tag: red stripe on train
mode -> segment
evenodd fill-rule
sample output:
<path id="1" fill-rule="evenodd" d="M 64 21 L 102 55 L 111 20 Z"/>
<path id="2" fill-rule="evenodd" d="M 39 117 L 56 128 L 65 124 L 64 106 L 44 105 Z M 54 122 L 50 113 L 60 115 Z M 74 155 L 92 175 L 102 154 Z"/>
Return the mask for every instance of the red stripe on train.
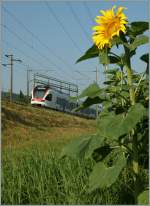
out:
<path id="1" fill-rule="evenodd" d="M 43 102 L 46 101 L 41 98 L 34 98 L 30 101 L 34 101 Z"/>

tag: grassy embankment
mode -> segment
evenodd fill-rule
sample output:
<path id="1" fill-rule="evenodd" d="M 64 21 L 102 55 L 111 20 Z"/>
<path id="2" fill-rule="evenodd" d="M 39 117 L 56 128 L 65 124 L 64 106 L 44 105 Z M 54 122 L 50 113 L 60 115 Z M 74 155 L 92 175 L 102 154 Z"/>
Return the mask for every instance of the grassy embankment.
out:
<path id="1" fill-rule="evenodd" d="M 97 190 L 91 194 L 87 194 L 88 188 L 88 178 L 95 160 L 75 160 L 67 158 L 63 159 L 58 158 L 64 145 L 66 144 L 74 138 L 95 133 L 96 131 L 95 120 L 88 120 L 54 111 L 38 108 L 34 108 L 27 106 L 2 102 L 2 204 L 49 204 L 101 204 L 105 205 L 112 204 L 132 204 L 131 191 L 127 189 L 129 186 L 130 179 L 125 171 L 124 179 L 119 179 L 111 188 L 103 190 Z"/>
<path id="2" fill-rule="evenodd" d="M 40 108 L 33 108 L 30 106 L 26 106 L 2 101 L 2 204 L 39 204 L 80 203 L 80 197 L 78 200 L 79 190 L 81 193 L 85 186 L 85 179 L 87 179 L 87 175 L 85 175 L 85 165 L 80 166 L 79 162 L 71 162 L 68 160 L 59 160 L 59 154 L 63 146 L 72 139 L 82 135 L 88 135 L 95 132 L 95 124 L 94 120 L 88 120 L 54 111 Z"/>
<path id="3" fill-rule="evenodd" d="M 50 143 L 51 145 L 60 147 L 67 142 L 76 136 L 89 134 L 95 132 L 95 120 L 88 120 L 74 116 L 62 113 L 47 109 L 37 108 L 33 108 L 30 106 L 21 105 L 13 103 L 11 104 L 8 102 L 2 102 L 2 143 L 3 149 L 10 147 L 17 148 L 28 147 L 32 145 L 38 144 L 45 147 Z"/>

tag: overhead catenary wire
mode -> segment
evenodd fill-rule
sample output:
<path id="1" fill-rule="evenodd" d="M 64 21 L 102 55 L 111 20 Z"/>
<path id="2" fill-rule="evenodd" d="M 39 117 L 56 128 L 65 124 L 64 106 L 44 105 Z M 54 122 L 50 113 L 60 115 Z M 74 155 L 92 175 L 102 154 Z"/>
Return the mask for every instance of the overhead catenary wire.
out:
<path id="1" fill-rule="evenodd" d="M 79 73 L 80 75 L 85 77 L 86 76 L 89 80 L 90 78 L 87 74 L 83 74 L 83 73 L 77 70 L 75 72 Z"/>
<path id="2" fill-rule="evenodd" d="M 49 12 L 55 19 L 60 26 L 64 32 L 68 37 L 71 41 L 74 46 L 78 51 L 78 52 L 82 53 L 82 52 L 72 37 L 69 32 L 68 32 L 63 24 L 59 19 L 53 10 L 50 6 L 47 1 L 44 1 L 44 2 L 47 7 Z"/>
<path id="3" fill-rule="evenodd" d="M 34 73 L 38 72 L 42 72 L 46 73 L 44 72 L 55 71 L 50 69 L 48 70 L 49 69 L 44 70 L 46 69 L 35 69 L 27 64 L 23 63 L 23 61 L 21 62 L 21 66 L 24 66 L 26 68 L 24 69 L 21 67 L 15 67 L 20 70 L 19 71 L 23 72 L 21 71 L 25 70 L 23 71 L 27 72 L 27 77 L 29 75 L 29 71 L 30 71 Z M 28 79 L 28 84 L 27 82 L 28 88 L 30 87 L 29 83 L 30 84 Z M 28 95 L 29 93 L 29 89 L 28 90 Z M 31 81 L 33 81 L 32 79 Z"/>
<path id="4" fill-rule="evenodd" d="M 81 23 L 80 20 L 78 16 L 73 9 L 72 6 L 70 2 L 67 2 L 67 6 L 68 5 L 70 9 L 72 14 L 73 14 L 75 20 L 80 27 L 83 32 L 85 36 L 89 43 L 90 42 L 91 42 L 88 34 Z"/>
<path id="5" fill-rule="evenodd" d="M 91 12 L 88 6 L 86 1 L 84 1 L 83 4 L 87 13 L 88 16 L 91 21 L 93 22 L 93 17 Z"/>
<path id="6" fill-rule="evenodd" d="M 17 47 L 17 48 L 11 43 L 5 40 L 3 40 L 3 43 L 7 44 L 7 45 L 12 47 L 14 49 L 20 53 L 24 54 L 22 55 L 30 59 L 35 63 L 37 63 L 35 64 L 39 66 L 37 67 L 41 66 L 43 68 L 44 67 L 45 69 L 45 65 L 43 64 L 39 61 L 37 61 L 39 60 L 35 58 L 30 56 L 23 51 Z M 62 79 L 64 77 L 61 73 L 56 70 L 55 71 L 59 77 L 60 75 Z M 25 65 L 23 63 L 20 65 Z"/>
<path id="7" fill-rule="evenodd" d="M 53 49 L 50 49 L 50 47 L 39 39 L 39 37 L 32 32 L 26 27 L 28 26 L 26 26 L 19 20 L 18 19 L 16 16 L 9 11 L 3 6 L 5 12 L 9 15 L 20 25 L 32 36 L 32 38 L 36 39 L 41 45 L 49 51 L 50 51 L 51 55 L 55 56 L 56 58 L 62 62 L 63 62 L 64 65 L 70 68 L 71 68 L 71 65 L 70 65 L 60 56 L 55 53 Z"/>
<path id="8" fill-rule="evenodd" d="M 21 41 L 28 47 L 35 51 L 39 56 L 41 56 L 49 62 L 50 62 L 54 65 L 56 66 L 55 63 L 54 63 L 49 60 L 50 59 L 45 56 L 40 52 L 33 47 L 27 42 L 22 38 L 15 32 L 5 25 L 3 24 L 1 24 L 7 31 L 11 33 L 15 36 Z"/>
<path id="9" fill-rule="evenodd" d="M 52 67 L 52 69 L 36 69 L 38 68 L 35 69 L 34 67 L 27 64 L 21 64 L 27 69 L 25 70 L 29 70 L 33 72 L 47 72 L 54 71 Z"/>
<path id="10" fill-rule="evenodd" d="M 50 59 L 49 58 L 45 56 L 37 50 L 35 49 L 22 38 L 16 33 L 9 28 L 5 25 L 1 24 L 3 27 L 15 36 L 27 46 L 36 52 L 36 53 L 44 58 L 49 62 L 51 62 L 51 64 L 57 68 L 57 69 L 62 70 L 62 68 L 57 66 L 54 62 L 50 61 Z M 72 79 L 73 77 L 73 76 L 65 70 L 63 70 L 63 72 L 70 76 Z"/>
<path id="11" fill-rule="evenodd" d="M 32 38 L 36 39 L 41 45 L 51 52 L 52 55 L 55 55 L 56 58 L 60 60 L 66 65 L 70 68 L 74 68 L 70 65 L 68 64 L 70 63 L 65 62 L 62 58 L 53 52 L 52 51 L 47 45 L 40 40 L 40 38 L 31 31 L 30 32 L 30 28 L 29 30 L 28 27 L 21 22 L 17 17 L 5 8 L 3 7 L 7 14 L 8 14 L 20 25 L 32 36 Z M 28 44 L 28 48 L 29 47 L 35 51 L 36 52 L 38 51 L 36 50 L 35 49 L 32 45 L 27 43 L 28 42 L 23 41 L 25 40 L 21 38 L 19 38 L 19 34 L 17 37 L 18 38 L 25 43 Z M 46 61 L 50 61 L 50 59 L 45 56 L 40 52 L 38 52 L 39 55 L 46 59 Z M 17 34 L 13 32 L 13 33 L 16 37 Z M 59 71 L 62 71 L 61 67 L 60 69 L 59 67 Z M 65 76 L 67 77 L 71 75 L 68 72 L 69 75 Z M 55 63 L 55 65 L 57 68 L 58 70 L 58 67 Z M 10 32 L 10 29 L 8 27 L 6 28 L 9 29 Z M 65 71 L 64 71 L 65 73 L 67 72 Z M 52 61 L 51 63 L 53 64 Z M 73 78 L 75 77 L 70 77 Z M 79 74 L 81 74 L 80 72 Z M 90 78 L 89 76 L 88 78 Z M 11 32 L 12 34 L 12 31 Z"/>
<path id="12" fill-rule="evenodd" d="M 8 14 L 15 19 L 15 21 L 25 29 L 32 37 L 33 38 L 37 40 L 43 47 L 50 51 L 51 55 L 55 56 L 56 58 L 60 60 L 65 64 L 66 64 L 64 60 L 63 60 L 61 56 L 59 56 L 56 54 L 55 53 L 53 49 L 49 49 L 51 48 L 49 47 L 43 42 L 39 39 L 39 37 L 32 32 L 19 20 L 18 19 L 17 17 L 5 8 L 3 7 L 6 13 Z"/>
<path id="13" fill-rule="evenodd" d="M 35 58 L 30 56 L 23 51 L 17 47 L 16 47 L 11 43 L 5 40 L 3 40 L 3 43 L 7 44 L 7 45 L 12 47 L 14 49 L 21 53 L 25 56 L 30 59 L 34 62 L 39 66 L 39 65 L 43 67 L 44 65 L 44 67 L 46 66 L 39 61 L 37 61 L 39 60 Z"/>
<path id="14" fill-rule="evenodd" d="M 17 48 L 13 45 L 11 45 L 13 44 L 5 40 L 2 41 L 9 46 L 10 46 L 14 49 L 20 53 L 24 54 L 22 55 L 25 56 L 30 59 L 34 62 L 37 63 L 35 64 L 39 66 L 37 67 L 41 66 L 43 68 L 44 67 L 45 69 L 45 65 L 43 64 L 39 61 L 37 61 L 39 60 L 35 58 L 28 55 L 23 51 L 17 47 Z M 57 70 L 55 70 L 56 73 L 62 77 L 63 77 L 60 73 L 59 71 L 59 74 Z M 25 65 L 23 63 L 20 65 Z M 32 68 L 34 67 L 29 66 Z"/>
<path id="15" fill-rule="evenodd" d="M 15 68 L 21 70 L 19 69 L 26 71 L 28 70 L 27 67 L 29 68 L 34 72 L 41 71 L 39 72 L 43 71 L 41 72 L 45 71 L 43 72 L 47 71 L 45 72 L 51 71 L 53 70 L 47 70 L 49 69 L 45 70 L 44 69 L 40 69 L 36 70 L 38 69 L 33 69 L 33 67 L 23 63 L 20 64 L 22 65 L 20 66 L 19 67 L 15 67 Z M 24 70 L 22 67 L 20 67 L 22 66 L 26 67 L 25 68 Z"/>

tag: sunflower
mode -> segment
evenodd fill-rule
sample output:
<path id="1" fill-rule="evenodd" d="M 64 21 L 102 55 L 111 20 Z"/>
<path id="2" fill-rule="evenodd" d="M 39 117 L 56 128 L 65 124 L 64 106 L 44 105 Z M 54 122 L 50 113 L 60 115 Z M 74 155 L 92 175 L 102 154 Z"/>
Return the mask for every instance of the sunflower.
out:
<path id="1" fill-rule="evenodd" d="M 98 25 L 93 27 L 92 29 L 96 31 L 93 34 L 92 38 L 94 42 L 99 49 L 103 49 L 106 45 L 106 47 L 111 47 L 111 41 L 114 36 L 119 36 L 120 31 L 122 31 L 124 34 L 126 30 L 125 24 L 126 26 L 127 22 L 127 17 L 124 15 L 123 10 L 126 8 L 122 7 L 119 7 L 117 12 L 116 13 L 115 15 L 114 10 L 116 7 L 117 6 L 113 6 L 112 9 L 104 11 L 105 10 L 100 10 L 100 14 L 101 13 L 104 15 L 102 16 L 97 16 L 95 20 L 98 24 Z"/>

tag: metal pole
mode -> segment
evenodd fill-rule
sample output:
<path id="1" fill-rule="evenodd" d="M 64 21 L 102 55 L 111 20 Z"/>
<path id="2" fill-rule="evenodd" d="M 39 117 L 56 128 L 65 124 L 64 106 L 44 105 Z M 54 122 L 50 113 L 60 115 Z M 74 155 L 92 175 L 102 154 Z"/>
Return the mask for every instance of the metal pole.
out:
<path id="1" fill-rule="evenodd" d="M 34 83 L 33 84 L 35 88 L 35 72 L 34 74 Z"/>
<path id="2" fill-rule="evenodd" d="M 29 69 L 27 69 L 27 100 L 29 97 Z"/>
<path id="3" fill-rule="evenodd" d="M 11 72 L 10 85 L 10 101 L 14 100 L 13 99 L 13 55 L 10 55 L 10 60 Z"/>
<path id="4" fill-rule="evenodd" d="M 8 58 L 10 58 L 10 63 L 8 64 L 4 64 L 6 65 L 10 65 L 10 101 L 13 101 L 13 63 L 14 61 L 23 62 L 19 59 L 15 59 L 13 58 L 13 54 L 8 55 L 10 54 L 6 54 L 4 55 Z"/>
<path id="5" fill-rule="evenodd" d="M 29 90 L 30 76 L 30 71 L 31 71 L 33 70 L 27 69 L 27 101 L 29 101 Z M 29 66 L 27 67 L 29 68 Z"/>

